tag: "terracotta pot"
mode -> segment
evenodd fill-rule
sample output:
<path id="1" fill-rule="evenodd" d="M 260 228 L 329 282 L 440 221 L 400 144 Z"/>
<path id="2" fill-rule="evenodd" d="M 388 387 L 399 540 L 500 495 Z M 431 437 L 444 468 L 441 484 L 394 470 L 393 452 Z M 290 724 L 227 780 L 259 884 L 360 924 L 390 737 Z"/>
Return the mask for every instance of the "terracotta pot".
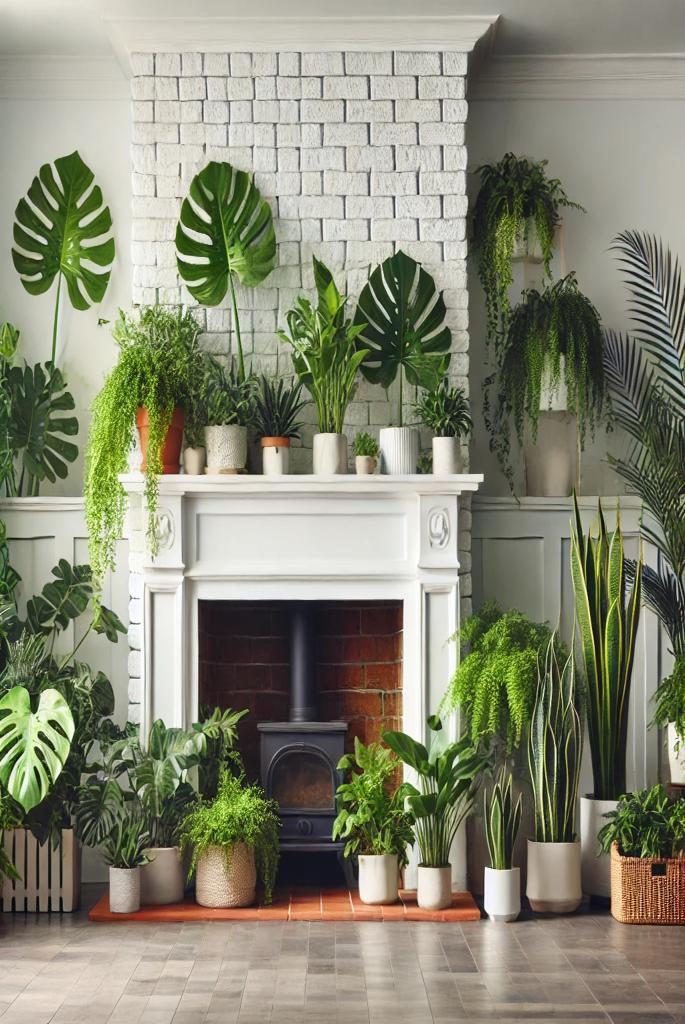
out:
<path id="1" fill-rule="evenodd" d="M 182 408 L 176 407 L 173 411 L 166 438 L 162 448 L 161 457 L 163 474 L 177 474 L 179 470 L 184 424 L 184 413 Z M 147 452 L 149 429 L 149 416 L 146 408 L 138 408 L 136 415 L 136 421 L 139 433 L 142 456 L 140 471 L 145 473 L 147 462 Z"/>
<path id="2" fill-rule="evenodd" d="M 262 467 L 264 475 L 286 475 L 289 471 L 289 464 L 290 438 L 278 437 L 261 437 L 262 455 Z"/>

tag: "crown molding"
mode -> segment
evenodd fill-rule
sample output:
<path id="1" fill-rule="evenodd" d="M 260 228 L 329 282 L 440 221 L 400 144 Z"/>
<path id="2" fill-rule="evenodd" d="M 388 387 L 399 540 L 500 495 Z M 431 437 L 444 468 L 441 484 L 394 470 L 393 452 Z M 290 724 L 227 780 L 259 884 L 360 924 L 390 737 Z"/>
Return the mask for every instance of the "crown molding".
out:
<path id="1" fill-rule="evenodd" d="M 0 58 L 0 98 L 7 99 L 103 100 L 126 99 L 130 98 L 129 85 L 116 57 L 87 58 L 78 56 L 33 56 L 7 56 Z"/>
<path id="2" fill-rule="evenodd" d="M 568 54 L 546 55 L 493 56 L 482 64 L 479 75 L 470 81 L 469 101 L 540 99 L 661 99 L 685 99 L 685 53 L 669 54 L 600 54 L 584 55 Z"/>

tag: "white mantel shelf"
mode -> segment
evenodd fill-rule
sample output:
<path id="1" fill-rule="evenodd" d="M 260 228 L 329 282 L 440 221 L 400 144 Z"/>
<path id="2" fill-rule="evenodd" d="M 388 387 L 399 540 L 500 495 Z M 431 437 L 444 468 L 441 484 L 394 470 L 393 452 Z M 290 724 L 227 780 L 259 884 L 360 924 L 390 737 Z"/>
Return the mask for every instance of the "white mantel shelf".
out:
<path id="1" fill-rule="evenodd" d="M 159 495 L 188 495 L 222 496 L 257 495 L 267 497 L 271 494 L 278 497 L 289 494 L 308 495 L 376 494 L 380 496 L 438 495 L 442 494 L 457 495 L 468 492 L 475 492 L 484 479 L 482 474 L 463 474 L 441 477 L 428 474 L 406 475 L 337 475 L 331 476 L 303 474 L 272 476 L 243 474 L 193 476 L 181 474 L 160 476 L 159 481 Z M 143 492 L 145 480 L 141 473 L 132 473 L 119 477 L 127 493 L 138 494 Z"/>

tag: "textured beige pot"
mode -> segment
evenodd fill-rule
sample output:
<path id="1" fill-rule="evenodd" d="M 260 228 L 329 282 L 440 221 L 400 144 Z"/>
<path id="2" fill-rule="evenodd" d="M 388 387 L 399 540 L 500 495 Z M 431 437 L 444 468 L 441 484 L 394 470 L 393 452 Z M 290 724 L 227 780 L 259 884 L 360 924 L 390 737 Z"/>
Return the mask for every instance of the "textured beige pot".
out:
<path id="1" fill-rule="evenodd" d="M 347 438 L 345 434 L 327 433 L 316 433 L 313 438 L 313 472 L 317 475 L 335 475 L 347 473 L 348 465 Z"/>
<path id="2" fill-rule="evenodd" d="M 487 866 L 484 870 L 484 908 L 491 920 L 498 922 L 510 922 L 516 920 L 521 911 L 520 878 L 520 869 L 516 867 L 511 869 L 494 869 Z"/>
<path id="3" fill-rule="evenodd" d="M 109 905 L 111 913 L 134 913 L 140 909 L 140 868 L 121 868 L 109 867 Z"/>
<path id="4" fill-rule="evenodd" d="M 399 878 L 398 859 L 396 855 L 360 855 L 358 859 L 359 873 L 359 897 L 363 903 L 373 905 L 384 905 L 396 903 L 398 899 Z"/>
<path id="5" fill-rule="evenodd" d="M 245 907 L 254 903 L 256 895 L 256 868 L 253 848 L 239 842 L 231 848 L 228 857 L 225 848 L 217 846 L 210 847 L 198 860 L 196 875 L 196 900 L 201 906 L 222 908 Z"/>
<path id="6" fill-rule="evenodd" d="M 589 796 L 581 796 L 580 801 L 580 826 L 582 891 L 587 895 L 609 900 L 611 893 L 610 873 L 610 856 L 601 852 L 597 837 L 599 831 L 608 822 L 604 815 L 617 808 L 617 800 L 597 800 Z"/>
<path id="7" fill-rule="evenodd" d="M 451 880 L 451 865 L 440 867 L 429 867 L 419 864 L 418 869 L 417 900 L 418 905 L 421 909 L 432 910 L 440 910 L 451 906 L 452 901 Z"/>
<path id="8" fill-rule="evenodd" d="M 179 846 L 165 848 L 150 848 L 145 851 L 149 863 L 141 866 L 140 872 L 141 878 L 141 904 L 146 905 L 162 905 L 181 902 L 184 894 L 184 869 Z"/>
<path id="9" fill-rule="evenodd" d="M 526 894 L 533 910 L 542 913 L 571 913 L 578 908 L 582 900 L 581 877 L 581 842 L 563 843 L 547 843 L 528 840 L 528 869 Z"/>
<path id="10" fill-rule="evenodd" d="M 205 441 L 207 460 L 207 474 L 226 474 L 237 473 L 245 468 L 247 460 L 247 431 L 246 427 L 234 424 L 207 426 L 205 430 Z"/>
<path id="11" fill-rule="evenodd" d="M 373 456 L 357 455 L 359 456 L 355 456 L 355 467 L 357 475 L 372 475 L 376 473 L 378 462 L 377 457 Z"/>

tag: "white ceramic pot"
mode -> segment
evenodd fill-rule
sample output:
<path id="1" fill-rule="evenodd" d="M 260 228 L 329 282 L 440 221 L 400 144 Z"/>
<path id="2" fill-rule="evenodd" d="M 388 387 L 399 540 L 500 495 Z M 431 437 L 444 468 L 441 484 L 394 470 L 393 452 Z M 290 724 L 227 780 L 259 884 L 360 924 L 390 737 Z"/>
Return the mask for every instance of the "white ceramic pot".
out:
<path id="1" fill-rule="evenodd" d="M 543 258 L 542 249 L 533 217 L 525 219 L 521 229 L 515 237 L 512 255 L 512 259 L 517 260 L 528 260 L 532 262 L 541 262 Z"/>
<path id="2" fill-rule="evenodd" d="M 381 473 L 391 475 L 411 475 L 416 473 L 419 453 L 419 435 L 417 429 L 410 427 L 389 427 L 380 429 L 379 441 L 381 452 Z"/>
<path id="3" fill-rule="evenodd" d="M 355 467 L 357 475 L 372 475 L 376 473 L 378 462 L 377 457 L 373 456 L 359 455 L 355 457 Z"/>
<path id="4" fill-rule="evenodd" d="M 461 473 L 461 456 L 458 437 L 441 437 L 435 436 L 432 441 L 433 463 L 433 475 L 440 476 L 447 476 Z"/>
<path id="5" fill-rule="evenodd" d="M 111 912 L 124 914 L 137 912 L 140 908 L 140 897 L 141 887 L 139 867 L 129 869 L 109 867 L 109 904 Z"/>
<path id="6" fill-rule="evenodd" d="M 516 920 L 521 911 L 520 878 L 520 869 L 516 867 L 511 869 L 495 869 L 485 866 L 484 873 L 484 908 L 491 920 L 498 922 L 508 922 Z"/>
<path id="7" fill-rule="evenodd" d="M 313 473 L 319 475 L 334 475 L 347 473 L 348 463 L 347 438 L 345 434 L 327 433 L 316 433 L 313 438 Z"/>
<path id="8" fill-rule="evenodd" d="M 527 442 L 525 446 L 526 490 L 528 496 L 549 497 L 568 497 L 576 486 L 578 462 L 576 423 L 575 417 L 565 412 L 552 412 L 540 412 L 537 440 L 535 443 Z"/>
<path id="9" fill-rule="evenodd" d="M 247 459 L 247 428 L 236 424 L 207 426 L 205 430 L 205 441 L 207 460 L 207 474 L 230 474 L 239 472 L 245 468 Z"/>
<path id="10" fill-rule="evenodd" d="M 610 874 L 610 856 L 601 852 L 597 838 L 598 832 L 607 822 L 603 815 L 617 808 L 617 800 L 597 800 L 589 796 L 580 796 L 580 826 L 582 891 L 591 897 L 609 899 L 611 895 Z"/>
<path id="11" fill-rule="evenodd" d="M 582 900 L 581 877 L 581 846 L 579 841 L 568 843 L 545 843 L 528 840 L 527 883 L 526 894 L 533 910 L 540 913 L 571 913 L 578 908 Z"/>
<path id="12" fill-rule="evenodd" d="M 261 441 L 262 453 L 262 466 L 263 474 L 276 476 L 288 474 L 289 468 L 290 438 L 277 437 L 262 437 Z"/>
<path id="13" fill-rule="evenodd" d="M 256 873 L 254 849 L 243 843 L 238 843 L 232 847 L 228 856 L 225 848 L 216 846 L 210 847 L 198 860 L 196 875 L 196 900 L 200 906 L 226 908 L 248 906 L 254 903 L 256 894 Z"/>
<path id="14" fill-rule="evenodd" d="M 418 869 L 417 900 L 418 905 L 421 909 L 432 910 L 440 910 L 451 906 L 452 900 L 451 877 L 451 865 L 440 867 L 430 867 L 419 864 Z"/>
<path id="15" fill-rule="evenodd" d="M 396 903 L 398 899 L 399 877 L 398 859 L 396 855 L 359 855 L 358 859 L 359 875 L 359 897 L 363 903 L 373 905 L 383 905 Z"/>
<path id="16" fill-rule="evenodd" d="M 140 868 L 140 899 L 142 905 L 162 905 L 182 902 L 185 885 L 184 868 L 179 846 L 165 848 L 149 848 L 145 852 L 149 862 Z"/>
<path id="17" fill-rule="evenodd" d="M 183 458 L 184 470 L 187 475 L 200 475 L 204 474 L 206 453 L 204 447 L 185 447 L 183 454 Z"/>
<path id="18" fill-rule="evenodd" d="M 676 752 L 676 746 L 678 743 L 678 737 L 675 725 L 670 722 L 667 727 L 667 737 L 670 775 L 670 780 L 673 785 L 685 785 L 685 741 L 680 741 L 679 748 Z"/>

